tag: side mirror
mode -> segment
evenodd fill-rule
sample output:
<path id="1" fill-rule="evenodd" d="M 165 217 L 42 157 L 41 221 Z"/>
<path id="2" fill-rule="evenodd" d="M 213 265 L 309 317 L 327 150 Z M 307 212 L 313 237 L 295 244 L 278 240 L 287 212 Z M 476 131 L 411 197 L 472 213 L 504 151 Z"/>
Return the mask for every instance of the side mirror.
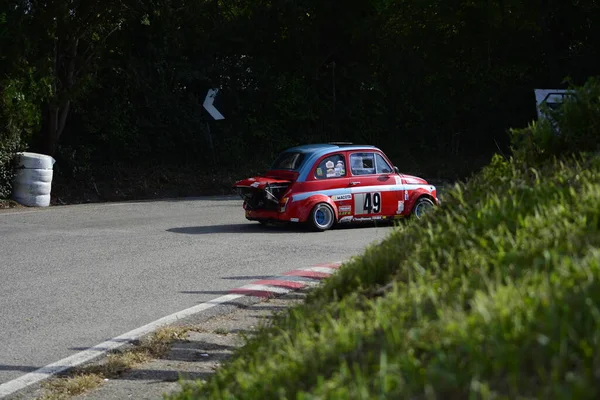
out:
<path id="1" fill-rule="evenodd" d="M 398 174 L 400 173 L 400 171 L 398 167 L 396 166 L 392 167 L 394 168 L 394 172 Z"/>

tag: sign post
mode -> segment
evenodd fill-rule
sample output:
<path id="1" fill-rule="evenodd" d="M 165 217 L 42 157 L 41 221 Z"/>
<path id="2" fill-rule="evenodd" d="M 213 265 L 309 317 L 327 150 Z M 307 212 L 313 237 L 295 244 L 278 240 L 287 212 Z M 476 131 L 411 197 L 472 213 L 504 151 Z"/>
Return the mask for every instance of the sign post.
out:
<path id="1" fill-rule="evenodd" d="M 209 89 L 205 98 L 203 104 L 204 109 L 209 113 L 214 120 L 221 120 L 225 119 L 223 115 L 217 110 L 213 103 L 220 89 L 213 89 Z M 212 135 L 209 121 L 206 121 L 207 133 L 210 148 L 213 155 L 213 162 L 216 162 Z"/>

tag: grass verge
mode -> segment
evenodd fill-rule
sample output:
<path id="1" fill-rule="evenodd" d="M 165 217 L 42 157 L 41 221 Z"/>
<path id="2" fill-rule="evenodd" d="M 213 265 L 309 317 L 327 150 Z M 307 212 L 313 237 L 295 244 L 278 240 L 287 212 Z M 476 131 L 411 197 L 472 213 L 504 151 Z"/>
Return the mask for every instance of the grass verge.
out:
<path id="1" fill-rule="evenodd" d="M 132 347 L 125 350 L 112 352 L 100 363 L 75 368 L 60 376 L 49 380 L 43 384 L 45 392 L 40 400 L 57 400 L 64 399 L 84 393 L 94 389 L 101 385 L 105 379 L 115 379 L 139 365 L 154 359 L 165 356 L 174 342 L 187 340 L 187 333 L 194 331 L 200 331 L 200 328 L 188 326 L 182 327 L 170 327 L 161 328 Z"/>
<path id="2" fill-rule="evenodd" d="M 22 208 L 24 208 L 24 206 L 20 205 L 20 204 L 13 200 L 5 199 L 0 199 L 0 210 L 3 209 Z"/>
<path id="3" fill-rule="evenodd" d="M 599 396 L 600 360 L 597 350 L 600 338 L 600 158 L 596 155 L 551 162 L 536 170 L 498 158 L 466 184 L 458 184 L 446 194 L 443 206 L 422 222 L 413 221 L 395 231 L 379 245 L 369 247 L 363 255 L 352 260 L 308 297 L 306 303 L 277 318 L 271 327 L 264 328 L 206 383 L 187 384 L 169 399 L 293 399 L 367 399 L 374 398 L 455 399 L 501 399 L 510 398 L 595 399 Z"/>

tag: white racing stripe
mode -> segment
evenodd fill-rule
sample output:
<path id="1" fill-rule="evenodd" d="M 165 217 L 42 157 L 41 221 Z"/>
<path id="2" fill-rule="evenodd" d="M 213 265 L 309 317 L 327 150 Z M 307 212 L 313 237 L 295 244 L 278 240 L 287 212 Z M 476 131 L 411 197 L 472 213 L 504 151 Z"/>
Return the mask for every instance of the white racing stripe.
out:
<path id="1" fill-rule="evenodd" d="M 97 345 L 84 351 L 80 352 L 34 371 L 21 376 L 13 380 L 0 385 L 0 398 L 5 397 L 25 388 L 66 370 L 80 365 L 103 355 L 110 351 L 126 344 L 156 330 L 161 326 L 170 324 L 199 312 L 209 309 L 221 304 L 226 303 L 245 296 L 241 294 L 229 294 L 189 308 L 162 318 Z"/>
<path id="2" fill-rule="evenodd" d="M 347 187 L 335 188 L 337 189 L 320 190 L 300 193 L 295 195 L 291 194 L 292 202 L 304 200 L 314 195 L 325 195 L 330 197 L 335 195 L 354 194 L 373 192 L 384 192 L 405 190 L 409 191 L 423 189 L 431 193 L 435 189 L 435 185 L 425 184 L 399 184 L 395 185 L 381 185 L 367 186 Z"/>

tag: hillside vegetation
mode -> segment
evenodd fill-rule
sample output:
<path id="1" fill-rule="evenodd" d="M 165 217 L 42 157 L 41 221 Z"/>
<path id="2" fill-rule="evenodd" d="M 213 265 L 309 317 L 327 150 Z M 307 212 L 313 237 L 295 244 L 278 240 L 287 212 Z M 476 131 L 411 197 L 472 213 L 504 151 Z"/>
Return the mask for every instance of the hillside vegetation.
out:
<path id="1" fill-rule="evenodd" d="M 496 154 L 489 165 L 467 182 L 456 185 L 440 208 L 423 221 L 413 221 L 396 229 L 387 239 L 348 262 L 320 288 L 311 293 L 306 303 L 278 318 L 272 327 L 265 328 L 208 382 L 189 385 L 170 399 L 208 398 L 213 399 L 366 399 L 371 398 L 456 399 L 534 398 L 555 399 L 596 399 L 600 395 L 598 347 L 600 343 L 600 158 L 597 153 L 600 121 L 600 85 L 593 79 L 560 111 L 553 114 L 562 133 L 558 136 L 545 121 L 512 132 L 514 156 L 508 160 Z"/>

